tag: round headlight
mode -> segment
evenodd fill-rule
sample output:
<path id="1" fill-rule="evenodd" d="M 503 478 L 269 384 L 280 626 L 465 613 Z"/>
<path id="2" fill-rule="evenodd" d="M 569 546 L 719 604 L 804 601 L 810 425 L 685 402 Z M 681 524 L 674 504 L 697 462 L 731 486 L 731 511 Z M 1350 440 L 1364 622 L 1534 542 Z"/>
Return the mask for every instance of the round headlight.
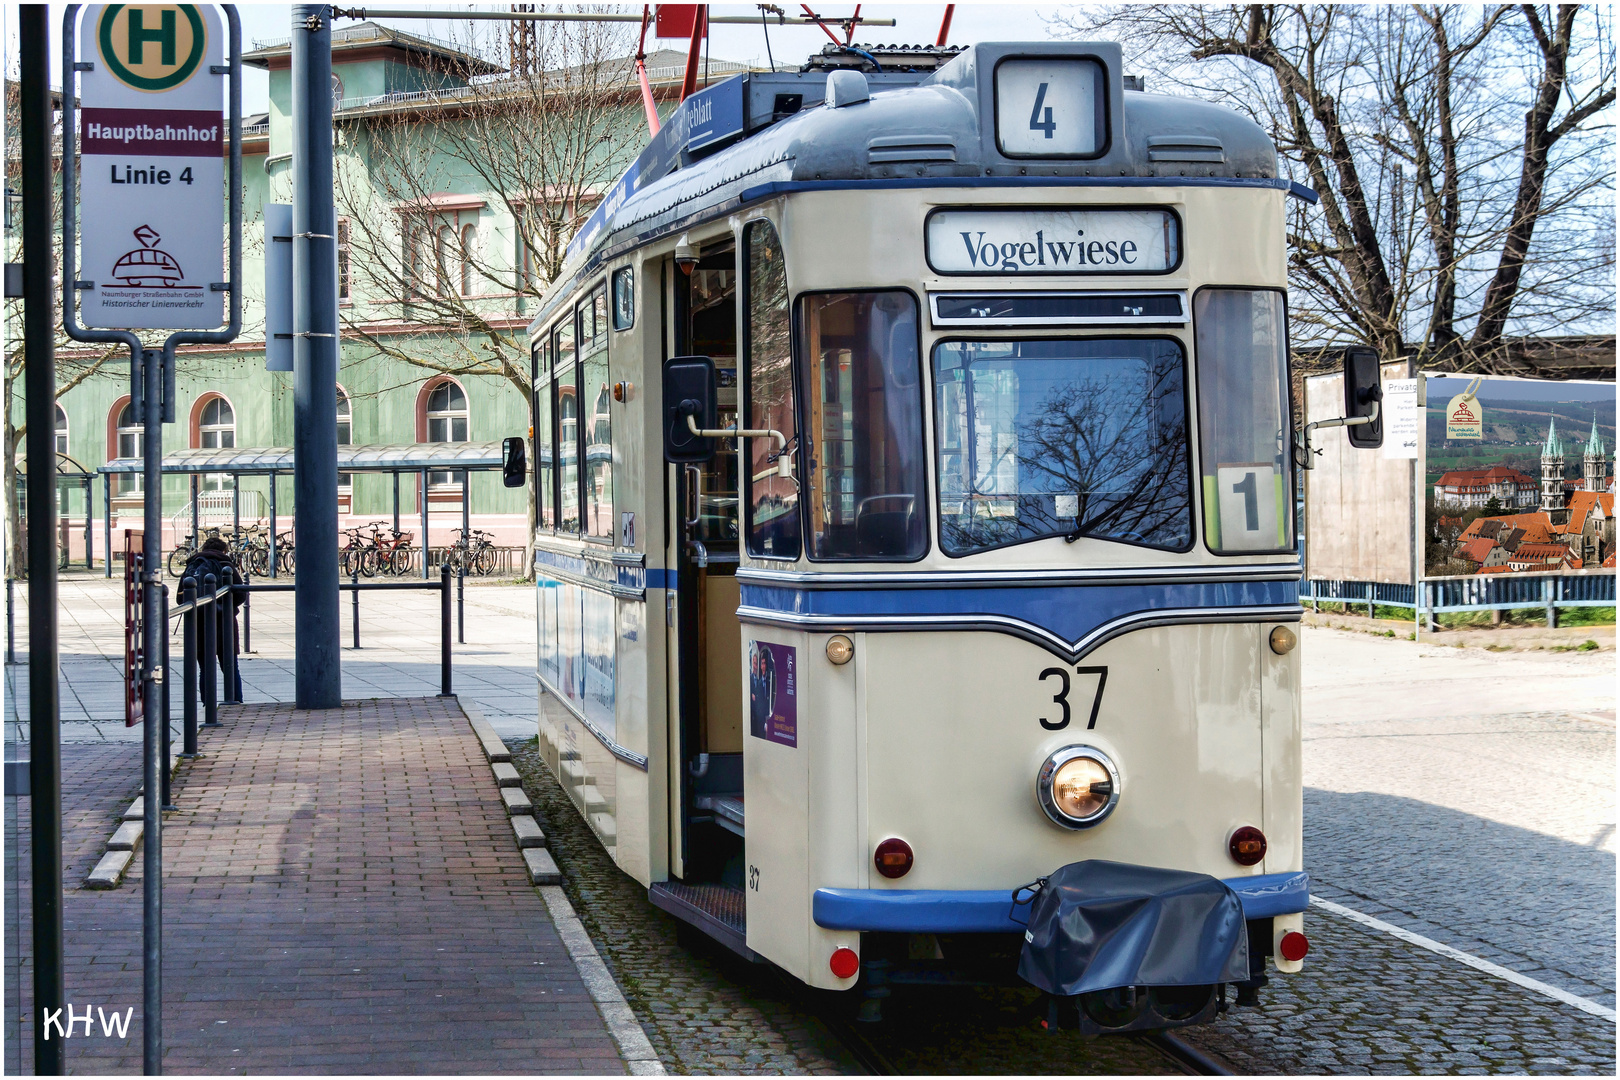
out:
<path id="1" fill-rule="evenodd" d="M 1098 824 L 1112 812 L 1119 799 L 1120 781 L 1118 770 L 1106 754 L 1092 747 L 1070 745 L 1055 752 L 1043 763 L 1037 779 L 1037 794 L 1043 809 L 1055 823 L 1070 829 L 1087 828 Z"/>

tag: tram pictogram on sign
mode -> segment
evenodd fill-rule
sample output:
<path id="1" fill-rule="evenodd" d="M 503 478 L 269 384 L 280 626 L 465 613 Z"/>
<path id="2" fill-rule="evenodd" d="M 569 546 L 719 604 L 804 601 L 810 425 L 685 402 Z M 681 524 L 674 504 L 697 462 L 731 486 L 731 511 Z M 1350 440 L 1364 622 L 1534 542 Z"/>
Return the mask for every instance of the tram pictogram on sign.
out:
<path id="1" fill-rule="evenodd" d="M 119 258 L 112 271 L 112 276 L 123 284 L 139 287 L 180 287 L 184 277 L 183 269 L 173 256 L 157 247 L 161 236 L 148 225 L 143 225 L 132 233 L 142 246 L 127 252 Z"/>

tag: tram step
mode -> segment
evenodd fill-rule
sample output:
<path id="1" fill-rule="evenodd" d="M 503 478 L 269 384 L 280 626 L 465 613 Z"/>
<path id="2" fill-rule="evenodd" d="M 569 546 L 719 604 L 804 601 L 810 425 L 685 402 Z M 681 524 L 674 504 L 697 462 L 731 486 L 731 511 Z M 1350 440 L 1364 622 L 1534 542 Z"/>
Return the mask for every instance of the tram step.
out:
<path id="1" fill-rule="evenodd" d="M 715 883 L 689 884 L 677 881 L 655 882 L 649 889 L 649 898 L 654 905 L 691 924 L 747 959 L 758 962 L 763 959 L 747 947 L 745 895 L 741 888 Z"/>
<path id="2" fill-rule="evenodd" d="M 743 795 L 711 795 L 698 797 L 695 801 L 696 808 L 710 811 L 714 816 L 714 823 L 722 828 L 741 836 L 745 835 L 745 809 Z"/>
<path id="3" fill-rule="evenodd" d="M 538 848 L 547 846 L 546 836 L 536 821 L 532 816 L 523 814 L 513 814 L 510 819 L 519 848 Z"/>
<path id="4" fill-rule="evenodd" d="M 513 815 L 523 814 L 532 816 L 533 806 L 531 801 L 521 788 L 500 788 L 501 798 L 508 814 Z"/>
<path id="5" fill-rule="evenodd" d="M 608 805 L 595 785 L 587 785 L 582 788 L 581 797 L 586 815 L 592 815 L 606 810 Z"/>
<path id="6" fill-rule="evenodd" d="M 492 765 L 493 773 L 499 786 L 503 788 L 521 786 L 521 776 L 512 764 L 505 762 L 499 762 Z"/>

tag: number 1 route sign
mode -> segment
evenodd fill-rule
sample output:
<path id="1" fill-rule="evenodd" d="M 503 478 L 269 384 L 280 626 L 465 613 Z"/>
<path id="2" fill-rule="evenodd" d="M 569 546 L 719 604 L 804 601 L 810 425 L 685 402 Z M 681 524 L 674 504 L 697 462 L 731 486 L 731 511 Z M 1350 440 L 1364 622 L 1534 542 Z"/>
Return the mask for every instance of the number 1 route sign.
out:
<path id="1" fill-rule="evenodd" d="M 224 184 L 227 121 L 222 110 L 226 76 L 211 70 L 222 63 L 224 36 L 216 10 L 210 5 L 169 4 L 115 5 L 89 6 L 81 24 L 79 54 L 94 65 L 80 76 L 80 276 L 94 285 L 81 291 L 81 319 L 86 326 L 125 329 L 213 329 L 224 323 L 224 294 L 210 287 L 223 280 L 226 206 Z"/>

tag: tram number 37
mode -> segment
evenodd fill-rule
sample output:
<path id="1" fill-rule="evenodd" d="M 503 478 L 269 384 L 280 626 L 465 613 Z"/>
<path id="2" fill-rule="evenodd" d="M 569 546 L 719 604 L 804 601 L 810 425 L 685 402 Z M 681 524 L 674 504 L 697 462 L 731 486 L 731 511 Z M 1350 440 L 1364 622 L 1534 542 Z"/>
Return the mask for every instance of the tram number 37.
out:
<path id="1" fill-rule="evenodd" d="M 1051 700 L 1061 707 L 1061 716 L 1057 718 L 1040 717 L 1039 721 L 1042 727 L 1048 730 L 1062 730 L 1070 724 L 1072 713 L 1069 697 L 1071 689 L 1071 679 L 1067 668 L 1050 667 L 1040 672 L 1039 681 L 1043 682 L 1055 678 L 1060 681 L 1059 689 Z M 1087 730 L 1095 728 L 1107 679 L 1107 666 L 1075 668 L 1075 673 L 1081 675 L 1096 675 L 1098 679 L 1087 725 Z"/>

